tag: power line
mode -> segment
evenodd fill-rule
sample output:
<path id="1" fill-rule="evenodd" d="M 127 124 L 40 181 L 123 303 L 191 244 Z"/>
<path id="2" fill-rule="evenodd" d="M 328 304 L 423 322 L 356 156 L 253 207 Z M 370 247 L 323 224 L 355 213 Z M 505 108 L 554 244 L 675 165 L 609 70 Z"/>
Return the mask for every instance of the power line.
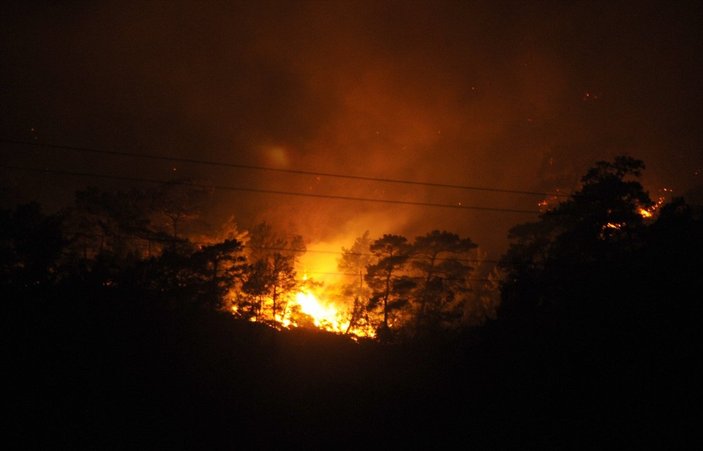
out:
<path id="1" fill-rule="evenodd" d="M 464 205 L 460 203 L 456 204 L 446 204 L 397 200 L 321 194 L 276 190 L 271 190 L 223 185 L 206 185 L 193 182 L 171 181 L 94 173 L 51 169 L 45 169 L 8 165 L 0 165 L 0 168 L 21 171 L 38 173 L 84 177 L 88 177 L 131 182 L 180 185 L 201 188 L 264 194 L 269 194 L 337 200 L 366 202 L 425 207 L 485 211 L 534 215 L 541 213 L 536 210 L 529 210 L 476 206 Z"/>
<path id="2" fill-rule="evenodd" d="M 137 158 L 184 163 L 223 167 L 239 169 L 263 171 L 313 176 L 377 182 L 463 190 L 538 196 L 568 197 L 569 195 L 562 193 L 556 193 L 506 189 L 431 182 L 423 182 L 412 180 L 374 177 L 334 173 L 278 168 L 218 161 L 187 158 L 150 154 L 143 154 L 132 152 L 103 150 L 94 148 L 82 147 L 25 141 L 0 138 L 0 142 L 13 144 L 24 145 L 88 153 Z"/>

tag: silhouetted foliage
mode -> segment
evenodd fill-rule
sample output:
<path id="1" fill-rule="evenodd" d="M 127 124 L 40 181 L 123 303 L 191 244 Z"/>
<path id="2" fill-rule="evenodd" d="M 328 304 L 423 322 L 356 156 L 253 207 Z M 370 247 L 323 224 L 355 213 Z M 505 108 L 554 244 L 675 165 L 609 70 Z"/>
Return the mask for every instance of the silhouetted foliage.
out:
<path id="1" fill-rule="evenodd" d="M 414 292 L 413 301 L 415 305 L 415 335 L 432 335 L 439 332 L 457 328 L 462 316 L 466 294 L 470 289 L 469 279 L 471 268 L 466 262 L 469 252 L 478 246 L 469 239 L 463 239 L 453 233 L 435 230 L 415 239 L 412 248 L 413 259 L 411 267 L 417 272 L 419 281 Z"/>
<path id="2" fill-rule="evenodd" d="M 305 249 L 301 237 L 280 234 L 264 223 L 251 231 L 248 244 L 234 227 L 216 240 L 192 242 L 179 226 L 156 224 L 146 192 L 110 193 L 90 189 L 77 196 L 77 205 L 57 215 L 44 215 L 35 203 L 0 211 L 0 280 L 6 389 L 10 426 L 25 448 L 103 449 L 144 443 L 147 448 L 272 448 L 300 443 L 301 437 L 324 447 L 353 430 L 356 440 L 386 446 L 452 447 L 468 428 L 491 445 L 536 443 L 538 447 L 579 448 L 588 439 L 599 445 L 617 440 L 627 443 L 661 427 L 656 412 L 664 412 L 680 425 L 689 420 L 703 368 L 700 357 L 703 280 L 703 210 L 678 198 L 662 206 L 654 218 L 645 219 L 639 210 L 652 204 L 637 179 L 644 164 L 623 156 L 612 163 L 600 162 L 584 176 L 582 189 L 534 222 L 515 226 L 510 233 L 511 246 L 501 262 L 502 273 L 487 271 L 490 285 L 503 276 L 500 316 L 480 330 L 458 327 L 462 309 L 485 294 L 468 283 L 473 270 L 466 261 L 476 244 L 449 232 L 433 231 L 410 243 L 401 235 L 385 235 L 372 242 L 366 233 L 344 252 L 338 268 L 355 274 L 346 294 L 354 299 L 352 322 L 374 321 L 380 342 L 314 331 L 311 318 L 297 318 L 310 329 L 291 330 L 246 321 L 252 317 L 265 321 L 290 309 L 285 300 L 298 288 L 294 261 Z M 480 315 L 489 316 L 494 303 L 489 299 Z M 233 297 L 238 315 L 229 314 Z"/>
<path id="3" fill-rule="evenodd" d="M 391 326 L 399 327 L 398 313 L 403 310 L 408 310 L 409 304 L 409 294 L 416 284 L 409 276 L 403 273 L 412 249 L 406 238 L 399 235 L 387 234 L 372 242 L 369 248 L 373 256 L 372 262 L 367 265 L 365 279 L 371 291 L 368 307 L 372 310 L 380 309 L 382 316 L 381 322 L 377 329 L 377 335 L 383 342 L 391 338 Z"/>
<path id="4" fill-rule="evenodd" d="M 366 309 L 371 294 L 365 281 L 366 269 L 370 262 L 369 250 L 371 243 L 368 230 L 363 235 L 357 238 L 349 249 L 342 248 L 342 255 L 338 262 L 338 269 L 342 272 L 354 279 L 342 287 L 343 294 L 353 299 L 351 315 L 347 329 L 347 333 L 361 323 L 364 327 L 369 325 L 370 321 Z"/>
<path id="5" fill-rule="evenodd" d="M 203 205 L 213 191 L 202 184 L 190 179 L 184 179 L 162 184 L 152 195 L 152 208 L 155 216 L 154 221 L 162 231 L 167 231 L 176 240 L 186 235 L 184 228 L 186 224 L 193 223 L 201 217 Z"/>
<path id="6" fill-rule="evenodd" d="M 75 196 L 75 205 L 65 210 L 64 232 L 70 241 L 67 258 L 73 261 L 81 260 L 87 262 L 100 254 L 107 253 L 117 258 L 140 258 L 159 254 L 163 242 L 172 239 L 169 235 L 159 231 L 152 221 L 152 193 L 146 190 L 117 191 L 113 192 L 103 191 L 93 187 L 78 191 Z"/>
<path id="7" fill-rule="evenodd" d="M 229 291 L 237 289 L 240 285 L 242 274 L 245 269 L 245 258 L 242 254 L 242 244 L 236 240 L 226 240 L 220 243 L 203 246 L 191 255 L 188 260 L 189 279 L 185 283 L 189 286 L 195 287 L 194 300 L 199 301 L 206 306 L 215 309 L 219 309 L 226 305 L 224 300 Z"/>
<path id="8" fill-rule="evenodd" d="M 295 263 L 299 255 L 305 251 L 305 247 L 302 237 L 297 235 L 286 237 L 274 231 L 268 223 L 260 223 L 250 231 L 249 250 L 249 265 L 245 271 L 241 294 L 236 301 L 238 313 L 249 318 L 262 319 L 265 305 L 270 301 L 270 321 L 276 324 L 279 313 L 284 316 L 288 302 L 288 298 L 299 284 L 296 278 Z"/>
<path id="9" fill-rule="evenodd" d="M 538 312 L 559 314 L 585 324 L 613 309 L 613 305 L 604 300 L 612 297 L 612 291 L 605 282 L 615 278 L 622 259 L 632 258 L 632 253 L 642 247 L 644 222 L 638 209 L 652 206 L 651 201 L 639 182 L 630 179 L 638 177 L 644 165 L 641 161 L 626 157 L 617 157 L 614 163 L 598 162 L 582 179 L 582 188 L 556 207 L 541 214 L 539 221 L 515 226 L 509 231 L 510 247 L 500 265 L 506 272 L 503 294 L 502 315 L 517 318 L 525 318 Z"/>
<path id="10" fill-rule="evenodd" d="M 676 198 L 662 207 L 656 220 L 645 232 L 646 245 L 637 256 L 642 272 L 641 286 L 643 291 L 642 296 L 649 300 L 651 309 L 649 313 L 657 318 L 655 333 L 659 334 L 674 331 L 681 342 L 671 346 L 680 350 L 689 348 L 692 344 L 701 342 L 701 322 L 703 318 L 703 304 L 699 300 L 703 291 L 703 278 L 700 273 L 703 266 L 703 206 L 688 205 L 683 198 Z"/>
<path id="11" fill-rule="evenodd" d="M 19 205 L 12 210 L 0 210 L 0 286 L 20 288 L 27 288 L 41 286 L 46 286 L 55 282 L 59 270 L 58 265 L 65 242 L 61 230 L 61 224 L 62 218 L 58 215 L 44 215 L 41 211 L 40 206 L 34 202 L 29 204 Z"/>
<path id="12" fill-rule="evenodd" d="M 500 304 L 500 286 L 502 279 L 502 272 L 495 264 L 487 260 L 488 254 L 477 249 L 474 267 L 472 271 L 471 292 L 467 297 L 462 314 L 462 326 L 471 328 L 485 325 L 487 321 L 494 320 L 497 318 L 497 311 Z"/>
<path id="13" fill-rule="evenodd" d="M 700 355 L 702 309 L 699 300 L 702 289 L 700 271 L 703 266 L 703 224 L 699 207 L 693 207 L 678 199 L 662 206 L 656 219 L 645 220 L 641 209 L 652 205 L 648 195 L 636 180 L 644 166 L 641 161 L 619 156 L 614 163 L 600 162 L 585 175 L 582 188 L 555 208 L 542 214 L 539 221 L 516 226 L 510 232 L 511 245 L 500 265 L 506 272 L 502 288 L 502 299 L 497 330 L 515 355 L 526 356 L 529 369 L 543 368 L 570 379 L 567 403 L 590 404 L 589 396 L 601 403 L 610 421 L 625 423 L 635 418 L 645 423 L 642 414 L 654 415 L 654 410 L 676 412 L 697 389 L 690 376 L 703 374 Z M 676 420 L 686 423 L 682 415 Z"/>

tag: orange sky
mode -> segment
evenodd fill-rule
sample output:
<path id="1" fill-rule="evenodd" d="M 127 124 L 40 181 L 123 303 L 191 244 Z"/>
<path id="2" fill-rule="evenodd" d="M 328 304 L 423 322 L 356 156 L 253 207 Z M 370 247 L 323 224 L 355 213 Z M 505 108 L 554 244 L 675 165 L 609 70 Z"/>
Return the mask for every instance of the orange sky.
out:
<path id="1" fill-rule="evenodd" d="M 465 2 L 117 2 L 27 3 L 17 1 L 3 6 L 0 51 L 3 55 L 0 136 L 72 145 L 152 153 L 306 170 L 524 190 L 570 189 L 592 162 L 626 152 L 645 161 L 647 188 L 671 187 L 677 195 L 701 189 L 703 156 L 698 118 L 702 116 L 701 6 L 694 2 Z M 508 226 L 531 218 L 510 214 L 434 209 L 276 196 L 219 193 L 210 208 L 217 218 L 234 214 L 244 226 L 264 218 L 296 229 L 312 241 L 333 240 L 340 235 L 404 233 L 412 237 L 435 228 L 459 232 L 491 251 L 502 250 Z M 539 198 L 407 186 L 179 165 L 177 174 L 200 177 L 219 184 L 337 195 L 533 209 Z M 3 159 L 18 164 L 39 163 L 53 167 L 149 177 L 171 177 L 173 165 L 75 154 L 50 157 L 34 148 L 3 145 Z M 2 176 L 12 199 L 35 196 L 48 202 L 69 198 L 72 190 L 86 180 L 40 182 L 10 173 Z"/>

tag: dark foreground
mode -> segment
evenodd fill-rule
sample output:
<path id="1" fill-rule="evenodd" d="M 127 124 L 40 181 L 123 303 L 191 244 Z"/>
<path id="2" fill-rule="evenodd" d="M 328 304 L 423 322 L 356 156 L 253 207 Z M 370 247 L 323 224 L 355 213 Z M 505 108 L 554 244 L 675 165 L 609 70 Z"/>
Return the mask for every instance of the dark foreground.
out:
<path id="1" fill-rule="evenodd" d="M 5 302 L 3 318 L 5 415 L 3 441 L 7 448 L 80 449 L 181 449 L 322 448 L 326 449 L 395 448 L 547 448 L 570 449 L 623 447 L 638 448 L 643 444 L 668 446 L 689 441 L 700 407 L 695 393 L 697 364 L 684 359 L 682 350 L 672 350 L 667 362 L 651 355 L 653 348 L 619 350 L 600 344 L 565 346 L 534 333 L 517 338 L 494 326 L 437 342 L 402 346 L 353 342 L 343 337 L 312 331 L 277 332 L 265 326 L 237 321 L 225 314 L 178 308 L 144 300 L 94 298 L 88 293 L 77 293 L 69 300 L 58 300 L 49 295 Z"/>

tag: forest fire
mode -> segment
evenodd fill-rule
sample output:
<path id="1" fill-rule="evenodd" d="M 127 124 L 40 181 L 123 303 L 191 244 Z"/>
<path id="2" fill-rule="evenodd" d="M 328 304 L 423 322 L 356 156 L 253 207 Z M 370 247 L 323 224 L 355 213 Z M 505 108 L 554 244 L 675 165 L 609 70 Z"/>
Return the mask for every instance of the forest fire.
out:
<path id="1" fill-rule="evenodd" d="M 658 196 L 656 200 L 651 206 L 646 208 L 642 207 L 638 208 L 638 214 L 644 219 L 650 219 L 654 218 L 657 213 L 662 206 L 666 201 L 666 193 L 671 193 L 672 190 L 668 188 L 663 188 L 659 191 L 664 194 Z"/>
<path id="2" fill-rule="evenodd" d="M 298 326 L 314 327 L 331 332 L 368 337 L 374 336 L 374 330 L 363 330 L 358 327 L 351 327 L 353 305 L 347 297 L 343 295 L 344 275 L 338 272 L 338 263 L 339 253 L 333 249 L 341 249 L 350 239 L 346 237 L 331 241 L 315 243 L 314 249 L 300 256 L 300 260 L 298 264 L 298 272 L 303 274 L 301 282 L 297 292 L 293 296 L 294 306 L 289 315 L 294 317 L 297 310 L 301 317 L 312 323 L 303 324 L 293 321 Z"/>
<path id="3" fill-rule="evenodd" d="M 299 291 L 295 296 L 295 301 L 300 308 L 301 312 L 309 316 L 313 319 L 314 325 L 319 328 L 336 332 L 341 332 L 345 330 L 348 322 L 344 323 L 340 321 L 340 313 L 334 305 L 323 305 L 313 293 L 305 291 Z"/>
<path id="4" fill-rule="evenodd" d="M 355 328 L 351 331 L 350 326 L 351 312 L 341 304 L 329 301 L 339 287 L 334 283 L 326 284 L 320 281 L 309 279 L 306 273 L 302 279 L 292 290 L 278 294 L 283 301 L 281 308 L 275 315 L 275 320 L 271 323 L 277 328 L 314 328 L 330 332 L 350 334 L 354 336 L 374 336 L 373 331 Z M 270 297 L 265 297 L 262 301 L 261 311 L 271 311 L 274 300 Z M 247 318 L 253 322 L 270 322 L 270 315 L 261 314 Z M 236 303 L 231 309 L 234 314 L 238 316 L 242 313 Z M 268 316 L 269 320 L 264 319 Z"/>
<path id="5" fill-rule="evenodd" d="M 268 449 L 344 447 L 413 448 L 605 448 L 657 443 L 683 448 L 700 438 L 697 401 L 702 369 L 703 217 L 703 1 L 462 1 L 458 0 L 42 1 L 7 0 L 0 9 L 0 106 L 0 300 L 5 411 L 3 442 L 21 448 L 130 449 L 139 444 L 155 449 Z"/>
<path id="6" fill-rule="evenodd" d="M 291 303 L 280 313 L 276 314 L 275 319 L 276 326 L 286 328 L 296 328 L 300 327 L 313 328 L 335 333 L 348 333 L 355 336 L 373 337 L 373 331 L 357 328 L 353 330 L 349 328 L 351 313 L 333 303 L 322 301 L 315 292 L 308 288 L 301 288 L 291 296 Z M 231 307 L 232 314 L 239 315 L 239 309 L 236 305 Z M 253 316 L 248 319 L 253 322 L 258 322 L 263 319 Z M 267 305 L 272 305 L 272 299 L 268 298 L 263 302 Z"/>
<path id="7" fill-rule="evenodd" d="M 642 218 L 647 219 L 653 217 L 653 212 L 647 209 L 643 208 L 639 208 L 638 211 L 638 212 Z"/>
<path id="8" fill-rule="evenodd" d="M 341 290 L 339 281 L 333 271 L 325 274 L 325 282 L 310 279 L 307 274 L 304 274 L 301 285 L 292 297 L 292 306 L 287 309 L 281 323 L 286 327 L 312 327 L 330 332 L 346 334 L 358 337 L 371 337 L 375 336 L 374 330 L 370 328 L 361 328 L 358 324 L 350 327 L 352 316 L 352 306 L 345 302 L 339 294 Z"/>

